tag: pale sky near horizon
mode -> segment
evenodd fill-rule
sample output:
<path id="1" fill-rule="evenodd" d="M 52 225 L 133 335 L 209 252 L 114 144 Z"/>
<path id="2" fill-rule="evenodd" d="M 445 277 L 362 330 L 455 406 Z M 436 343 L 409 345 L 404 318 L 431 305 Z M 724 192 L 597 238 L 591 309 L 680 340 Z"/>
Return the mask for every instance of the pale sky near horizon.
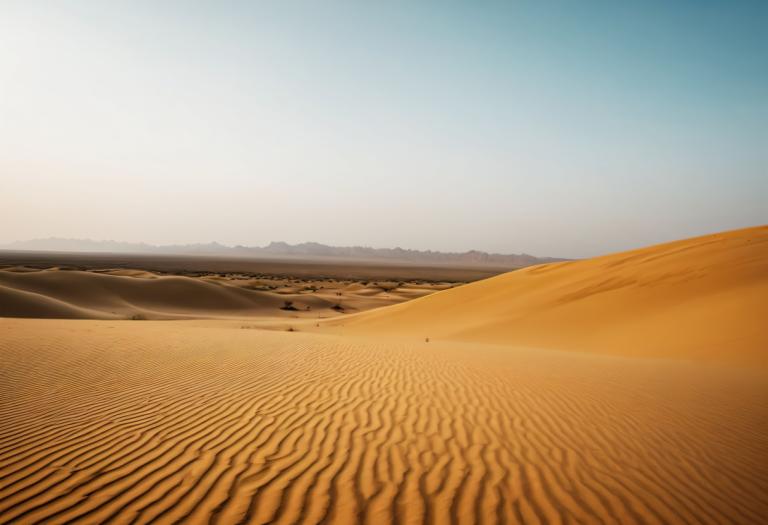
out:
<path id="1" fill-rule="evenodd" d="M 218 241 L 227 244 L 262 245 L 272 240 L 459 251 L 471 249 L 579 258 L 684 237 L 768 222 L 768 3 L 735 1 L 563 2 L 270 2 L 39 1 L 2 0 L 0 10 L 0 243 L 49 236 L 148 242 L 158 244 Z"/>

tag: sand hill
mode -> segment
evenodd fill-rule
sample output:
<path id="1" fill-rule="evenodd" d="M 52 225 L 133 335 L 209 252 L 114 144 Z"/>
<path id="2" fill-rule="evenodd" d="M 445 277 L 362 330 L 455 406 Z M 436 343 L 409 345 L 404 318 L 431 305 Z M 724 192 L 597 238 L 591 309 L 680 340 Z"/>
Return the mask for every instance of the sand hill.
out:
<path id="1" fill-rule="evenodd" d="M 342 317 L 329 328 L 313 320 L 272 323 L 270 330 L 258 329 L 263 296 L 229 282 L 162 277 L 121 270 L 112 275 L 62 271 L 2 271 L 2 314 L 94 317 L 120 308 L 206 317 L 210 319 L 135 322 L 123 319 L 0 319 L 0 523 L 167 523 L 264 524 L 268 523 L 413 524 L 761 524 L 768 513 L 768 368 L 742 365 L 764 362 L 766 303 L 766 227 L 761 227 L 687 240 L 586 261 L 542 266 L 451 289 L 395 306 Z M 373 288 L 349 283 L 336 290 L 372 301 Z M 250 312 L 253 323 L 224 318 Z"/>
<path id="2" fill-rule="evenodd" d="M 423 338 L 511 344 L 627 355 L 684 358 L 712 358 L 768 366 L 768 225 L 694 238 L 586 260 L 542 265 L 516 271 L 385 309 L 368 312 L 342 321 L 345 331 L 368 333 L 399 334 Z"/>
<path id="3" fill-rule="evenodd" d="M 0 271 L 0 315 L 10 317 L 63 318 L 94 319 L 122 319 L 136 315 L 144 317 L 169 317 L 191 315 L 214 316 L 218 314 L 255 314 L 270 307 L 274 311 L 280 304 L 280 300 L 263 294 L 257 294 L 241 289 L 219 285 L 185 277 L 170 277 L 144 278 L 140 276 L 108 275 L 74 271 L 15 272 Z"/>
<path id="4" fill-rule="evenodd" d="M 326 317 L 388 305 L 424 295 L 451 285 L 444 283 L 369 282 L 352 284 L 331 279 L 317 281 L 279 278 L 262 279 L 225 276 L 190 277 L 184 276 L 164 276 L 145 271 L 120 269 L 92 272 L 51 269 L 38 271 L 23 267 L 0 270 L 0 316 L 11 317 L 75 319 L 150 319 L 288 317 Z M 293 310 L 282 309 L 286 301 L 292 301 Z M 339 304 L 343 305 L 343 311 L 333 310 Z"/>

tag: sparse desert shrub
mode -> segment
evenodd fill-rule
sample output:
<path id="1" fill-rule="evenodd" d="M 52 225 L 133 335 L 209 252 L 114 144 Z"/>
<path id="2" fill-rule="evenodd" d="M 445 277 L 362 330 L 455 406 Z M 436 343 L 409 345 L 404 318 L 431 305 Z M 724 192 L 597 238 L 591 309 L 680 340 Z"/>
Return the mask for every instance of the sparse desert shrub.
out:
<path id="1" fill-rule="evenodd" d="M 298 309 L 293 305 L 293 301 L 290 301 L 286 300 L 285 302 L 284 300 L 284 305 L 279 309 L 283 310 L 292 311 L 297 311 Z"/>
<path id="2" fill-rule="evenodd" d="M 135 313 L 137 314 L 133 314 L 128 318 L 131 320 L 146 320 L 146 318 L 143 314 L 139 313 Z"/>
<path id="3" fill-rule="evenodd" d="M 344 311 L 344 307 L 340 304 L 337 303 L 331 307 L 333 310 L 341 312 Z"/>

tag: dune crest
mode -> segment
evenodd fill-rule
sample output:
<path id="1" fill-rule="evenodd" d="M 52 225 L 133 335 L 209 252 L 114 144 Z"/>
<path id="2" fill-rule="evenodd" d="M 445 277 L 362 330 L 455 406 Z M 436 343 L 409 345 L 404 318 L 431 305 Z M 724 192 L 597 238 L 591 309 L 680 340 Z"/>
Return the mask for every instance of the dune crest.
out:
<path id="1" fill-rule="evenodd" d="M 585 350 L 622 355 L 713 359 L 768 366 L 768 331 L 764 328 L 768 313 L 768 226 L 759 226 L 678 241 L 586 260 L 542 265 L 512 272 L 388 308 L 364 313 L 343 321 L 346 332 L 397 334 L 424 338 L 523 345 L 561 349 Z"/>

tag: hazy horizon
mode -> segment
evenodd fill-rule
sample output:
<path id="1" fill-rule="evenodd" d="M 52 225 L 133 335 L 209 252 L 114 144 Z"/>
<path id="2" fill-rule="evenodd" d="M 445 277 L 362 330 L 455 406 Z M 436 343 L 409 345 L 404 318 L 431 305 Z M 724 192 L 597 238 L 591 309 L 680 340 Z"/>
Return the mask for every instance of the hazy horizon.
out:
<path id="1" fill-rule="evenodd" d="M 399 249 L 447 254 L 463 254 L 475 251 L 483 252 L 492 255 L 513 256 L 517 255 L 532 256 L 541 259 L 582 259 L 575 257 L 566 257 L 556 254 L 540 254 L 524 252 L 489 252 L 472 248 L 452 252 L 441 250 L 436 250 L 413 248 L 405 248 L 399 245 L 387 246 L 381 246 L 366 244 L 336 245 L 309 240 L 290 243 L 277 239 L 271 240 L 262 244 L 228 244 L 213 240 L 190 243 L 171 243 L 163 244 L 140 241 L 124 241 L 117 239 L 68 238 L 56 237 L 47 237 L 18 240 L 0 244 L 0 250 L 14 249 L 25 250 L 60 251 L 65 252 L 70 250 L 50 246 L 58 242 L 69 243 L 79 243 L 84 246 L 73 247 L 71 251 L 87 253 L 91 251 L 85 244 L 104 245 L 110 244 L 125 245 L 143 245 L 150 249 L 175 247 L 182 248 L 188 248 L 199 246 L 216 245 L 225 249 L 245 248 L 250 249 L 264 249 L 276 244 L 286 244 L 291 247 L 300 246 L 306 244 L 315 244 L 332 248 L 359 248 L 379 250 L 395 250 Z M 27 247 L 23 245 L 31 244 L 39 245 L 49 243 L 49 247 Z M 95 252 L 108 252 L 104 246 L 100 246 Z M 648 246 L 637 246 L 633 248 L 645 248 Z M 613 252 L 607 252 L 599 255 L 607 255 Z M 710 233 L 728 233 L 726 231 Z M 664 240 L 656 244 L 664 244 Z M 668 241 L 678 240 L 680 239 L 669 239 Z"/>
<path id="2" fill-rule="evenodd" d="M 539 4 L 531 2 L 474 4 L 394 3 L 378 6 L 342 2 L 277 4 L 181 2 L 6 2 L 0 6 L 0 155 L 0 243 L 52 237 L 172 244 L 218 242 L 228 245 L 262 246 L 273 240 L 458 252 L 470 250 L 579 258 L 725 230 L 768 223 L 768 46 L 768 5 L 757 2 L 653 2 L 635 6 L 596 2 Z"/>
<path id="3" fill-rule="evenodd" d="M 36 246 L 48 243 L 48 247 L 60 243 L 78 243 L 82 244 L 72 250 L 82 252 L 89 252 L 87 244 L 101 245 L 97 251 L 103 251 L 107 244 L 128 245 L 142 245 L 148 248 L 192 247 L 214 245 L 227 249 L 241 248 L 254 249 L 260 249 L 282 244 L 286 244 L 291 247 L 312 244 L 333 248 L 359 248 L 379 250 L 395 250 L 400 249 L 424 252 L 430 251 L 429 249 L 420 250 L 412 248 L 408 249 L 398 246 L 377 246 L 362 244 L 348 245 L 344 246 L 338 245 L 330 245 L 313 241 L 306 241 L 294 243 L 289 243 L 279 240 L 274 240 L 258 245 L 237 245 L 222 243 L 215 240 L 196 243 L 179 243 L 161 244 L 147 243 L 142 241 L 134 242 L 127 242 L 116 239 L 66 238 L 56 237 L 49 237 L 13 241 L 8 243 L 0 243 L 0 250 L 7 249 L 55 251 L 68 251 L 50 247 L 39 248 L 35 247 L 30 248 L 25 245 L 32 244 Z M 560 257 L 537 254 L 519 253 L 491 253 L 491 255 L 528 255 L 540 258 L 556 258 Z M 431 251 L 433 252 L 446 254 L 453 253 L 463 254 L 478 250 L 469 249 L 458 252 Z"/>

